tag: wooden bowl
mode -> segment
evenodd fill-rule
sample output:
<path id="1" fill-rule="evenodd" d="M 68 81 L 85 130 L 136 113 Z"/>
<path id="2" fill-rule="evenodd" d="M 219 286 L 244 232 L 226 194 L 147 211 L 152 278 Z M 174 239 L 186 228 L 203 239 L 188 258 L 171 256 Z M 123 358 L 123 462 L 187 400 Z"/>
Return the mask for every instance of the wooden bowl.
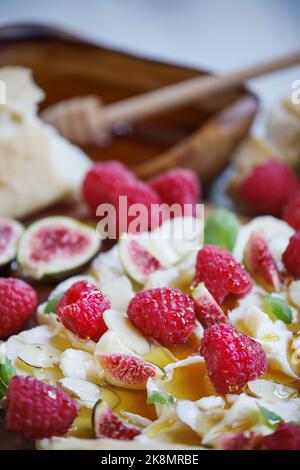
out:
<path id="1" fill-rule="evenodd" d="M 46 91 L 46 98 L 42 105 L 42 109 L 60 100 L 75 96 L 94 94 L 100 96 L 104 103 L 109 103 L 200 75 L 204 75 L 208 72 L 142 58 L 97 45 L 64 31 L 37 24 L 20 24 L 0 28 L 0 66 L 9 65 L 23 65 L 33 70 L 35 80 Z M 205 185 L 210 184 L 228 163 L 235 147 L 248 131 L 258 108 L 258 101 L 256 96 L 243 87 L 232 91 L 217 95 L 174 111 L 158 115 L 153 118 L 131 124 L 126 123 L 116 128 L 112 140 L 103 147 L 88 147 L 84 149 L 94 160 L 117 159 L 121 160 L 134 169 L 139 176 L 145 179 L 154 176 L 153 162 L 154 158 L 159 158 L 159 172 L 174 166 L 187 166 L 196 169 Z"/>

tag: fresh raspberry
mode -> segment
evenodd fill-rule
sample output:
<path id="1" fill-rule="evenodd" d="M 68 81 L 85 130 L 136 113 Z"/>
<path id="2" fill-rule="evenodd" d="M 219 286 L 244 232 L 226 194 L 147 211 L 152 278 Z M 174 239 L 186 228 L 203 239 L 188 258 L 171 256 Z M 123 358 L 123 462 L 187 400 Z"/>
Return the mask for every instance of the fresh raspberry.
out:
<path id="1" fill-rule="evenodd" d="M 192 205 L 191 213 L 195 215 L 196 202 L 201 198 L 201 188 L 199 179 L 197 175 L 193 170 L 181 168 L 177 168 L 166 172 L 150 181 L 152 187 L 159 195 L 164 203 L 168 204 L 170 206 L 175 203 L 180 204 L 182 208 L 186 204 Z"/>
<path id="2" fill-rule="evenodd" d="M 194 282 L 194 286 L 200 282 L 204 282 L 206 287 L 218 303 L 221 304 L 228 295 L 239 297 L 246 295 L 252 289 L 252 283 L 246 270 L 238 263 L 235 260 L 230 253 L 226 250 L 217 246 L 210 245 L 206 245 L 201 249 L 199 250 L 196 263 L 196 274 Z"/>
<path id="3" fill-rule="evenodd" d="M 291 275 L 297 278 L 300 278 L 300 231 L 298 231 L 290 238 L 289 243 L 287 247 L 282 256 L 282 259 L 286 269 Z"/>
<path id="4" fill-rule="evenodd" d="M 128 226 L 134 219 L 136 215 L 128 215 L 129 208 L 134 204 L 143 204 L 145 211 L 139 218 L 145 230 L 158 225 L 163 220 L 158 206 L 161 202 L 160 198 L 150 185 L 138 180 L 133 173 L 129 172 L 120 162 L 110 161 L 109 162 L 99 163 L 93 166 L 86 176 L 84 181 L 82 190 L 84 199 L 92 212 L 96 214 L 97 209 L 100 204 L 110 204 L 115 208 L 117 219 L 110 222 L 116 229 L 116 235 L 128 231 Z M 120 196 L 127 196 L 127 211 L 120 206 Z"/>
<path id="5" fill-rule="evenodd" d="M 219 447 L 223 450 L 261 450 L 262 448 L 263 437 L 252 432 L 242 433 L 244 432 L 232 432 L 226 434 L 220 439 L 220 443 Z"/>
<path id="6" fill-rule="evenodd" d="M 90 338 L 96 342 L 97 342 L 107 329 L 103 319 L 103 315 L 104 311 L 110 308 L 110 303 L 101 291 L 92 284 L 87 281 L 78 281 L 71 286 L 62 296 L 56 308 L 56 312 L 64 326 L 82 339 L 86 339 Z"/>
<path id="7" fill-rule="evenodd" d="M 193 301 L 185 294 L 179 290 L 170 288 L 155 288 L 138 292 L 131 301 L 128 307 L 128 316 L 135 326 L 144 334 L 156 339 L 164 345 L 170 345 L 174 344 L 185 343 L 195 327 L 195 314 Z"/>
<path id="8" fill-rule="evenodd" d="M 284 210 L 283 215 L 283 220 L 284 220 L 291 226 L 297 230 L 300 230 L 300 190 L 299 188 L 294 195 L 289 201 Z"/>
<path id="9" fill-rule="evenodd" d="M 106 162 L 94 164 L 87 174 L 84 180 L 82 189 L 84 198 L 93 213 L 95 213 L 99 204 L 109 202 L 109 199 L 118 192 L 119 188 L 123 186 L 124 184 L 136 181 L 135 175 L 128 170 L 123 164 L 117 161 L 106 161 Z"/>
<path id="10" fill-rule="evenodd" d="M 209 376 L 217 392 L 222 394 L 239 392 L 248 381 L 257 379 L 267 368 L 267 361 L 265 353 L 261 345 L 227 323 L 223 323 L 214 325 L 205 330 L 203 337 L 201 341 L 200 354 L 204 357 L 208 371 Z"/>
<path id="11" fill-rule="evenodd" d="M 6 409 L 6 416 L 7 426 L 10 431 L 20 432 L 25 438 L 38 439 L 47 438 L 53 436 L 60 436 L 66 434 L 77 415 L 78 409 L 76 401 L 70 397 L 63 391 L 57 387 L 46 384 L 32 377 L 14 376 L 10 381 L 7 394 Z"/>
<path id="12" fill-rule="evenodd" d="M 268 450 L 300 450 L 300 427 L 293 423 L 280 423 L 276 431 L 269 435 L 264 437 L 263 444 L 264 442 L 264 448 Z"/>
<path id="13" fill-rule="evenodd" d="M 16 333 L 25 325 L 29 318 L 36 310 L 38 300 L 36 291 L 28 284 L 21 280 L 13 278 L 0 278 L 0 338 L 5 338 Z"/>
<path id="14" fill-rule="evenodd" d="M 255 167 L 242 182 L 240 188 L 240 194 L 241 198 L 247 205 L 251 209 L 258 213 L 265 214 L 280 215 L 291 196 L 296 190 L 299 185 L 297 177 L 286 164 L 275 160 L 269 160 Z"/>

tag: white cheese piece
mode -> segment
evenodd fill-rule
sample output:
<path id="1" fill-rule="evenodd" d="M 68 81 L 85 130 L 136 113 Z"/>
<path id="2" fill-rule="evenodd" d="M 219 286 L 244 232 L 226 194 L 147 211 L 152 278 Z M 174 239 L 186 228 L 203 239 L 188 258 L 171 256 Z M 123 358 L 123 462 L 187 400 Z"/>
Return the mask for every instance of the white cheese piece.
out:
<path id="1" fill-rule="evenodd" d="M 5 104 L 0 104 L 0 122 L 7 122 L 10 120 L 16 120 L 18 121 L 28 119 L 36 115 L 38 103 L 44 99 L 44 92 L 33 82 L 31 70 L 23 67 L 13 66 L 9 67 L 4 67 L 0 69 L 0 80 L 4 81 L 5 87 L 6 100 Z"/>
<path id="2" fill-rule="evenodd" d="M 244 322 L 246 329 L 253 338 L 261 344 L 267 356 L 269 368 L 275 371 L 280 371 L 293 378 L 299 378 L 290 365 L 289 356 L 289 347 L 292 341 L 292 334 L 281 320 L 272 321 L 260 308 L 253 306 L 248 309 L 244 317 Z"/>
<path id="3" fill-rule="evenodd" d="M 131 282 L 127 276 L 123 275 L 113 277 L 108 280 L 99 283 L 99 289 L 106 295 L 109 300 L 111 304 L 111 309 L 116 310 L 120 312 L 126 312 L 130 301 L 135 295 L 132 286 Z"/>
<path id="4" fill-rule="evenodd" d="M 300 155 L 300 117 L 295 110 L 297 106 L 292 104 L 289 98 L 277 103 L 271 108 L 267 116 L 266 125 L 266 135 L 269 141 L 275 146 L 276 146 L 281 154 L 286 156 L 287 162 L 292 165 L 298 164 Z"/>
<path id="5" fill-rule="evenodd" d="M 108 251 L 100 254 L 95 258 L 91 265 L 90 271 L 93 276 L 100 282 L 105 282 L 114 277 L 119 276 L 124 274 L 124 270 L 121 262 L 119 256 L 119 249 L 117 244 Z"/>
<path id="6" fill-rule="evenodd" d="M 73 349 L 66 349 L 61 356 L 60 361 L 60 367 L 65 377 L 86 380 L 92 382 L 97 383 L 101 375 L 100 367 L 98 370 L 98 366 L 95 361 L 93 355 L 87 352 Z"/>
<path id="7" fill-rule="evenodd" d="M 243 392 L 234 402 L 231 408 L 225 411 L 223 419 L 220 421 L 207 432 L 203 440 L 203 444 L 212 444 L 216 442 L 220 436 L 228 432 L 233 431 L 237 432 L 251 430 L 258 434 L 266 435 L 272 433 L 272 429 L 266 425 L 260 412 L 259 405 L 275 413 L 279 416 L 286 422 L 297 422 L 300 418 L 300 397 L 292 398 L 287 401 L 277 402 L 273 402 L 263 399 L 256 398 L 248 396 Z"/>
<path id="8" fill-rule="evenodd" d="M 77 147 L 71 144 L 62 137 L 52 128 L 44 124 L 36 115 L 36 108 L 43 95 L 31 80 L 30 71 L 17 67 L 6 69 L 0 69 L 0 79 L 4 80 L 7 88 L 7 96 L 6 105 L 0 106 L 0 216 L 17 217 L 24 217 L 49 206 L 69 196 L 78 197 L 83 179 L 91 164 L 91 160 Z"/>
<path id="9" fill-rule="evenodd" d="M 289 295 L 291 300 L 296 307 L 300 308 L 300 280 L 295 280 L 297 281 L 292 281 L 289 287 Z"/>

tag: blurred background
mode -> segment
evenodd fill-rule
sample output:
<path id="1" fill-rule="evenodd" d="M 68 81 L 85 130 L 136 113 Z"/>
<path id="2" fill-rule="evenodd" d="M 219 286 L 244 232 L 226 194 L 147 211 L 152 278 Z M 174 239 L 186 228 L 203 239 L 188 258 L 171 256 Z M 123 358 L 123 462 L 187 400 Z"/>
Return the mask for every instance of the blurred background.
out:
<path id="1" fill-rule="evenodd" d="M 40 0 L 1 0 L 0 23 L 23 21 L 39 21 L 66 27 L 93 40 L 136 53 L 196 67 L 209 69 L 218 72 L 225 72 L 280 55 L 300 47 L 300 2 L 296 0 L 253 0 L 249 1 L 233 0 L 91 0 L 54 0 L 41 2 Z M 263 99 L 263 104 L 267 104 L 282 95 L 290 94 L 292 80 L 300 79 L 300 66 L 271 76 L 251 81 L 251 86 Z"/>

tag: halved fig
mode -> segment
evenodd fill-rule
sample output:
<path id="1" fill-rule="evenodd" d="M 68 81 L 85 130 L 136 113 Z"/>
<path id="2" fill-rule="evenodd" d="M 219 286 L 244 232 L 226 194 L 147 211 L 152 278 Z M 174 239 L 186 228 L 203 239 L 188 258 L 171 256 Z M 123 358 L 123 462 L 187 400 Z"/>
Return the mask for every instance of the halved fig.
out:
<path id="1" fill-rule="evenodd" d="M 244 258 L 245 266 L 249 271 L 266 289 L 271 290 L 279 291 L 281 286 L 281 278 L 279 270 L 263 235 L 259 232 L 255 230 L 251 235 L 247 243 L 244 254 Z"/>
<path id="2" fill-rule="evenodd" d="M 33 278 L 39 280 L 52 277 L 57 278 L 62 278 L 82 268 L 93 258 L 100 248 L 101 243 L 92 227 L 81 223 L 74 219 L 68 217 L 57 216 L 42 219 L 32 224 L 24 233 L 20 241 L 17 253 L 17 261 L 22 270 Z"/>
<path id="3" fill-rule="evenodd" d="M 223 323 L 229 321 L 221 308 L 210 293 L 206 287 L 204 283 L 200 283 L 192 290 L 192 296 L 194 300 L 195 304 L 195 311 L 196 315 L 203 326 L 207 328 L 211 326 L 216 323 Z"/>
<path id="4" fill-rule="evenodd" d="M 1 217 L 0 220 L 0 267 L 4 266 L 11 262 L 16 257 L 17 247 L 21 236 L 24 230 L 23 226 L 18 222 L 12 219 L 8 218 Z"/>
<path id="5" fill-rule="evenodd" d="M 107 382 L 120 387 L 139 390 L 146 388 L 147 382 L 150 377 L 162 377 L 163 375 L 162 371 L 155 365 L 138 357 L 121 354 L 113 354 L 99 354 L 95 357 L 104 371 L 104 375 Z"/>
<path id="6" fill-rule="evenodd" d="M 163 269 L 158 259 L 151 254 L 142 244 L 139 240 L 132 238 L 124 238 L 119 241 L 120 258 L 125 270 L 132 279 L 140 284 L 144 284 L 150 274 L 159 269 Z"/>
<path id="7" fill-rule="evenodd" d="M 120 440 L 132 440 L 141 433 L 141 430 L 136 427 L 130 425 L 126 423 L 117 416 L 111 409 L 106 402 L 101 399 L 95 404 L 93 409 L 92 418 L 92 424 L 94 432 L 96 438 L 108 438 Z"/>

